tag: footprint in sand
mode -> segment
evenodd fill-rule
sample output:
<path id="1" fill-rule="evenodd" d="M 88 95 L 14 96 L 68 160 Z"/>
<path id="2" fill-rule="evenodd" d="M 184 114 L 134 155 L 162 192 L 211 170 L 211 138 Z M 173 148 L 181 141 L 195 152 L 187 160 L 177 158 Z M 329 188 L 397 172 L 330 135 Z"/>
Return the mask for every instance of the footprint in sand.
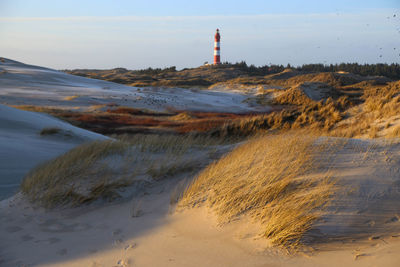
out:
<path id="1" fill-rule="evenodd" d="M 96 249 L 90 249 L 87 251 L 91 254 L 98 252 L 98 250 Z"/>
<path id="2" fill-rule="evenodd" d="M 38 243 L 53 244 L 58 242 L 60 241 L 62 241 L 58 238 L 53 237 L 51 238 L 40 240 L 36 240 L 33 242 Z"/>
<path id="3" fill-rule="evenodd" d="M 30 264 L 26 264 L 21 261 L 22 260 L 18 260 L 14 263 L 16 264 L 12 266 L 25 267 L 32 266 Z"/>
<path id="4" fill-rule="evenodd" d="M 18 226 L 8 226 L 10 227 L 6 227 L 5 230 L 10 233 L 11 233 L 17 232 L 22 230 L 24 229 Z"/>
<path id="5" fill-rule="evenodd" d="M 377 240 L 381 238 L 380 236 L 370 236 L 369 239 L 370 241 L 375 240 Z"/>
<path id="6" fill-rule="evenodd" d="M 121 239 L 116 239 L 115 241 L 114 239 L 113 245 L 116 246 L 117 246 L 123 243 L 123 240 Z"/>
<path id="7" fill-rule="evenodd" d="M 117 264 L 118 267 L 127 267 L 131 266 L 131 262 L 130 259 L 128 259 L 122 260 L 122 259 L 118 261 Z"/>
<path id="8" fill-rule="evenodd" d="M 33 239 L 33 237 L 31 235 L 27 234 L 22 236 L 21 235 L 21 240 L 24 241 L 29 241 Z"/>
<path id="9" fill-rule="evenodd" d="M 400 217 L 400 216 L 397 215 L 393 217 L 386 221 L 385 223 L 394 223 L 399 221 Z"/>
<path id="10" fill-rule="evenodd" d="M 65 248 L 63 249 L 62 249 L 58 251 L 57 252 L 58 255 L 62 255 L 62 256 L 67 254 L 67 252 L 68 252 L 66 248 Z"/>
<path id="11" fill-rule="evenodd" d="M 122 232 L 122 230 L 120 229 L 115 229 L 112 233 L 113 236 L 116 236 L 121 234 Z"/>
<path id="12" fill-rule="evenodd" d="M 123 249 L 128 250 L 129 250 L 136 247 L 136 243 L 131 243 L 133 244 L 130 244 L 124 247 L 126 248 Z"/>
<path id="13" fill-rule="evenodd" d="M 24 223 L 28 223 L 32 222 L 33 219 L 32 216 L 28 215 L 24 215 L 26 214 L 22 215 L 24 216 L 23 221 Z"/>
<path id="14" fill-rule="evenodd" d="M 368 220 L 364 223 L 366 224 L 370 227 L 373 227 L 375 225 L 375 221 L 371 220 Z"/>
<path id="15" fill-rule="evenodd" d="M 102 267 L 105 265 L 96 262 L 92 262 L 91 267 Z"/>
<path id="16" fill-rule="evenodd" d="M 370 256 L 370 254 L 364 253 L 359 253 L 354 256 L 354 260 L 359 260 L 361 257 Z"/>
<path id="17" fill-rule="evenodd" d="M 57 232 L 55 233 L 62 232 L 68 232 L 83 231 L 91 228 L 91 226 L 87 224 L 84 224 L 76 223 L 68 225 L 63 223 L 56 220 L 47 220 L 41 224 L 40 225 L 42 231 L 47 232 Z"/>

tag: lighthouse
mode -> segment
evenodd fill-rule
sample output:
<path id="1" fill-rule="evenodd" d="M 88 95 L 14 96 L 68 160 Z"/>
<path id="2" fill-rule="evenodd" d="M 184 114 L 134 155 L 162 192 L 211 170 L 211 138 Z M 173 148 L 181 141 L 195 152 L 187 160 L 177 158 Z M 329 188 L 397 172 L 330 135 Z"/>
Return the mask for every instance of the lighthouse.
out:
<path id="1" fill-rule="evenodd" d="M 214 65 L 221 64 L 220 59 L 220 38 L 219 29 L 216 29 L 215 39 L 214 46 Z"/>

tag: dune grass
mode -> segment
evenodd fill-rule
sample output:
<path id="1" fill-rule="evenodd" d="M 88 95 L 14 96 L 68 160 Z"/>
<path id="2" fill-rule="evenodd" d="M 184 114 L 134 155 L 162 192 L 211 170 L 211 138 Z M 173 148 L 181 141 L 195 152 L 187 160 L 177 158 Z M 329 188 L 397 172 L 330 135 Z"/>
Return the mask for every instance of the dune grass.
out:
<path id="1" fill-rule="evenodd" d="M 196 207 L 202 205 L 207 205 L 217 214 L 221 222 L 228 222 L 247 215 L 256 222 L 261 223 L 264 228 L 264 236 L 270 240 L 273 244 L 290 249 L 299 247 L 305 241 L 304 237 L 315 221 L 319 218 L 334 192 L 334 182 L 325 171 L 318 175 L 309 175 L 311 170 L 318 170 L 317 155 L 320 151 L 330 149 L 322 142 L 316 142 L 316 138 L 294 134 L 285 134 L 277 136 L 259 137 L 237 148 L 220 160 L 210 165 L 198 175 L 196 179 L 188 186 L 178 204 L 178 208 Z"/>
<path id="2" fill-rule="evenodd" d="M 396 129 L 383 132 L 383 130 L 389 129 L 391 125 L 390 121 L 400 113 L 400 81 L 392 82 L 384 86 L 367 86 L 364 91 L 362 97 L 365 102 L 359 107 L 357 112 L 348 120 L 343 122 L 332 130 L 329 134 L 333 136 L 346 137 L 350 138 L 353 137 L 373 138 L 398 137 L 396 134 Z M 383 123 L 383 125 L 378 125 Z"/>
<path id="3" fill-rule="evenodd" d="M 108 187 L 117 186 L 116 184 L 107 182 L 107 171 L 100 171 L 97 167 L 102 168 L 97 164 L 100 159 L 117 153 L 122 155 L 126 150 L 126 144 L 121 142 L 109 141 L 98 141 L 86 144 L 73 149 L 62 155 L 33 169 L 24 179 L 20 188 L 23 193 L 33 202 L 38 202 L 44 206 L 51 207 L 68 203 L 76 204 L 85 202 L 104 194 Z M 95 174 L 103 174 L 90 185 L 88 194 L 79 193 L 79 185 L 83 183 L 88 182 L 88 178 Z"/>
<path id="4" fill-rule="evenodd" d="M 135 135 L 117 135 L 111 136 L 122 141 L 138 147 L 140 151 L 155 152 L 168 152 L 166 153 L 181 155 L 185 153 L 190 149 L 197 148 L 203 148 L 225 144 L 229 144 L 235 141 L 235 139 L 212 137 L 205 135 L 188 134 L 184 135 L 166 134 L 162 135 L 158 134 L 137 134 Z"/>
<path id="5" fill-rule="evenodd" d="M 121 140 L 134 146 L 142 153 L 150 153 L 154 156 L 152 157 L 159 158 L 148 163 L 146 173 L 148 175 L 155 180 L 159 180 L 185 173 L 191 173 L 199 169 L 202 163 L 198 161 L 197 157 L 199 152 L 224 144 L 229 144 L 234 141 L 232 139 L 214 138 L 207 136 L 201 136 L 192 134 L 182 135 L 147 135 L 139 134 L 134 136 L 124 135 L 119 137 Z M 192 152 L 197 151 L 196 154 Z"/>
<path id="6" fill-rule="evenodd" d="M 336 100 L 329 98 L 325 101 L 311 102 L 307 105 L 301 106 L 295 109 L 288 109 L 277 112 L 255 116 L 249 118 L 245 118 L 229 122 L 218 128 L 211 131 L 211 134 L 217 136 L 249 136 L 268 131 L 269 130 L 278 130 L 301 129 L 307 128 L 316 132 L 324 132 L 326 133 L 335 127 L 337 123 L 343 119 L 343 111 L 345 108 L 347 102 L 346 98 L 340 98 Z"/>
<path id="7" fill-rule="evenodd" d="M 99 199 L 112 200 L 120 197 L 120 189 L 134 185 L 143 186 L 153 182 L 198 170 L 209 161 L 207 150 L 225 142 L 221 139 L 213 139 L 205 137 L 164 135 L 137 135 L 129 136 L 118 136 L 119 141 L 97 141 L 79 146 L 56 158 L 38 166 L 25 176 L 20 188 L 22 193 L 27 196 L 30 201 L 48 208 L 66 205 L 78 206 L 85 203 L 89 203 Z"/>
<path id="8" fill-rule="evenodd" d="M 391 130 L 387 136 L 392 138 L 396 138 L 400 137 L 400 125 L 396 125 L 398 126 L 394 126 L 392 130 Z"/>
<path id="9" fill-rule="evenodd" d="M 363 98 L 365 99 L 365 104 L 364 111 L 369 112 L 374 112 L 377 118 L 385 118 L 399 114 L 400 108 L 400 82 L 393 82 L 384 87 L 373 87 L 367 90 L 365 90 Z"/>

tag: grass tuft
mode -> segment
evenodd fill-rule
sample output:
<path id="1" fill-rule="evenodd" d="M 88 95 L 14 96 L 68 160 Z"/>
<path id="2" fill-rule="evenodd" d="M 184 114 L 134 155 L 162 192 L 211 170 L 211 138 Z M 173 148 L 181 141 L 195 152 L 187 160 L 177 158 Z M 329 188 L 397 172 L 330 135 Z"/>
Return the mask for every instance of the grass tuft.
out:
<path id="1" fill-rule="evenodd" d="M 197 177 L 184 192 L 178 206 L 182 208 L 206 205 L 215 211 L 222 222 L 228 222 L 244 216 L 249 216 L 256 222 L 262 223 L 264 230 L 264 234 L 273 244 L 288 248 L 295 248 L 303 244 L 303 238 L 316 220 L 320 217 L 333 192 L 334 181 L 325 173 L 314 177 L 308 174 L 317 167 L 316 154 L 324 148 L 324 144 L 316 145 L 316 138 L 292 134 L 285 134 L 279 136 L 259 137 L 239 147 L 220 160 L 210 165 L 203 171 Z"/>
<path id="2" fill-rule="evenodd" d="M 56 158 L 37 167 L 27 174 L 20 187 L 22 192 L 33 202 L 37 202 L 46 207 L 52 207 L 69 203 L 76 204 L 76 205 L 94 200 L 102 196 L 106 197 L 111 196 L 111 192 L 113 188 L 124 186 L 126 183 L 121 180 L 108 179 L 109 174 L 104 166 L 99 165 L 99 160 L 111 155 L 120 154 L 125 153 L 127 146 L 123 142 L 109 141 L 96 141 L 91 143 L 85 144 L 73 149 L 66 153 Z M 96 175 L 95 179 L 90 179 Z"/>
<path id="3" fill-rule="evenodd" d="M 190 135 L 184 136 L 139 135 L 129 136 L 125 135 L 116 137 L 121 141 L 98 141 L 82 145 L 73 149 L 66 153 L 37 167 L 26 176 L 21 185 L 21 191 L 31 201 L 48 208 L 66 205 L 74 206 L 92 202 L 98 199 L 113 200 L 119 197 L 120 189 L 134 185 L 134 189 L 164 179 L 197 171 L 205 165 L 209 160 L 208 150 L 226 142 L 225 140 Z"/>
<path id="4" fill-rule="evenodd" d="M 49 128 L 44 128 L 40 131 L 40 135 L 42 136 L 53 135 L 57 134 L 61 132 L 61 129 L 56 127 L 47 127 Z"/>
<path id="5" fill-rule="evenodd" d="M 66 101 L 71 101 L 79 97 L 78 95 L 75 95 L 71 96 L 67 96 L 62 99 Z"/>

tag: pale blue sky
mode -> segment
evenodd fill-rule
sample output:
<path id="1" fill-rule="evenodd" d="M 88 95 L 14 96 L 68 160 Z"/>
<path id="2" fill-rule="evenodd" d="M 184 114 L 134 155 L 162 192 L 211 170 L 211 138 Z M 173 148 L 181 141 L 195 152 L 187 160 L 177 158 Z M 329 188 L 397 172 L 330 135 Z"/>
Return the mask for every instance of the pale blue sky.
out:
<path id="1" fill-rule="evenodd" d="M 157 0 L 139 1 L 113 0 L 0 0 L 0 55 L 28 63 L 56 68 L 103 68 L 124 67 L 133 69 L 151 67 L 163 67 L 175 65 L 179 68 L 199 66 L 206 61 L 212 61 L 213 45 L 213 35 L 216 28 L 220 28 L 222 36 L 221 44 L 222 60 L 232 62 L 244 60 L 250 64 L 261 65 L 270 63 L 277 64 L 329 63 L 352 62 L 367 63 L 388 62 L 400 63 L 400 0 L 346 0 L 328 1 L 324 0 L 238 1 L 215 0 L 189 1 L 176 0 L 164 1 Z"/>

